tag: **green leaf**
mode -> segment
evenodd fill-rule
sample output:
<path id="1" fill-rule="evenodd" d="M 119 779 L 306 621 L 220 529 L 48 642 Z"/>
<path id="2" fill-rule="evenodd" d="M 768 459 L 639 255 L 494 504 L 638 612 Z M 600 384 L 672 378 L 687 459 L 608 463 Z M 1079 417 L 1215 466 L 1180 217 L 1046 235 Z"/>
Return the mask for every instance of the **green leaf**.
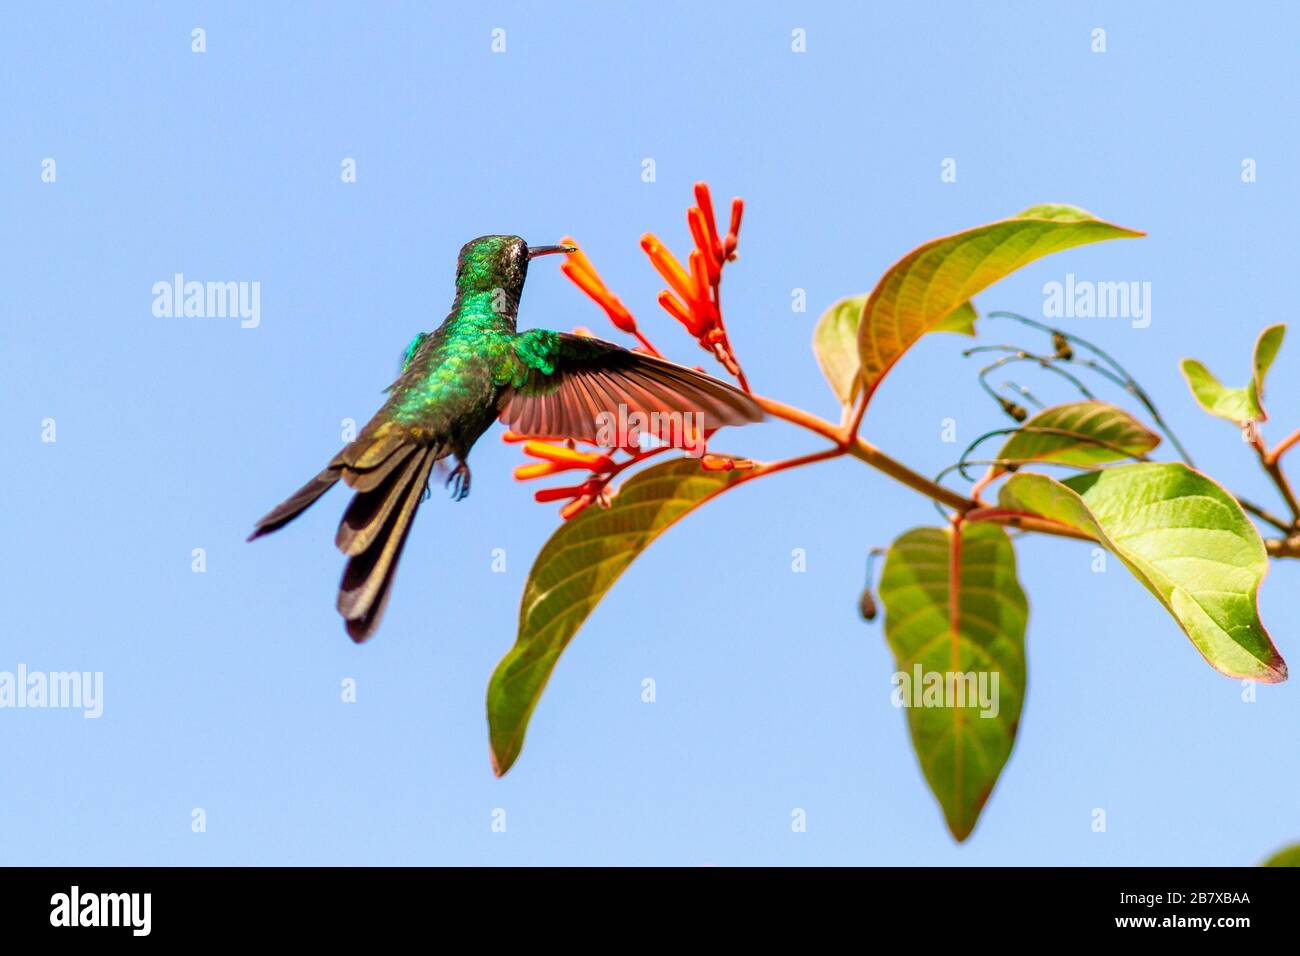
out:
<path id="1" fill-rule="evenodd" d="M 1102 402 L 1089 400 L 1049 407 L 1035 414 L 1010 436 L 996 456 L 1000 460 L 1020 463 L 1037 461 L 1084 467 L 1145 455 L 1158 445 L 1160 438 L 1122 409 Z M 994 465 L 991 469 L 994 476 L 1002 474 L 1007 468 Z"/>
<path id="2" fill-rule="evenodd" d="M 812 344 L 815 356 L 823 373 L 842 406 L 851 405 L 856 397 L 860 383 L 860 364 L 857 347 L 857 330 L 867 295 L 860 295 L 839 300 L 823 313 L 815 326 Z"/>
<path id="3" fill-rule="evenodd" d="M 929 331 L 934 332 L 950 332 L 970 336 L 976 336 L 975 323 L 979 315 L 971 302 L 968 301 L 960 305 L 941 320 Z"/>
<path id="4" fill-rule="evenodd" d="M 1260 865 L 1267 867 L 1300 867 L 1300 844 L 1295 844 L 1278 851 Z"/>
<path id="5" fill-rule="evenodd" d="M 858 349 L 864 384 L 872 392 L 892 366 L 922 335 L 933 330 L 977 293 L 1017 269 L 1045 255 L 1076 246 L 1109 239 L 1140 237 L 1144 233 L 1109 224 L 1074 206 L 1044 205 L 1030 208 L 1015 217 L 931 241 L 910 252 L 885 273 L 867 299 L 858 331 Z"/>
<path id="6" fill-rule="evenodd" d="M 660 464 L 635 474 L 619 489 L 609 508 L 590 507 L 555 531 L 535 560 L 522 596 L 517 642 L 497 666 L 488 687 L 487 706 L 493 767 L 498 776 L 508 771 L 520 753 L 529 719 L 562 651 L 597 604 L 633 560 L 673 523 L 729 486 L 742 473 L 704 471 L 696 458 L 684 458 Z"/>
<path id="7" fill-rule="evenodd" d="M 1213 481 L 1180 463 L 1153 463 L 1114 466 L 1059 482 L 1047 476 L 1027 473 L 1012 476 L 1000 492 L 1000 508 L 1039 515 L 1084 533 L 1115 554 L 1166 607 L 1210 665 L 1228 676 L 1272 683 L 1286 680 L 1287 667 L 1258 616 L 1256 593 L 1269 567 L 1263 542 L 1236 500 Z"/>
<path id="8" fill-rule="evenodd" d="M 1286 330 L 1285 323 L 1278 323 L 1263 330 L 1257 339 L 1253 352 L 1252 360 L 1253 382 L 1257 388 L 1258 392 L 1262 397 L 1264 380 L 1280 349 Z"/>
<path id="9" fill-rule="evenodd" d="M 930 788 L 940 804 L 952 835 L 961 842 L 970 834 L 1012 748 L 1023 701 L 1026 676 L 1024 641 L 1028 605 L 1016 578 L 1015 555 L 1004 529 L 992 524 L 966 524 L 961 534 L 956 595 L 957 627 L 953 629 L 950 596 L 953 530 L 921 527 L 905 533 L 889 548 L 880 583 L 880 595 L 886 612 L 885 635 L 896 661 L 894 703 L 905 707 L 913 745 Z M 953 692 L 927 697 L 937 679 Z M 965 697 L 953 695 L 961 687 Z"/>
<path id="10" fill-rule="evenodd" d="M 863 294 L 839 300 L 823 313 L 814 329 L 813 350 L 822 371 L 843 407 L 851 405 L 859 392 L 861 381 L 861 366 L 858 347 L 858 327 L 869 295 Z M 960 305 L 939 322 L 931 331 L 952 333 L 974 336 L 977 311 L 969 301 Z"/>
<path id="11" fill-rule="evenodd" d="M 1252 421 L 1264 421 L 1268 417 L 1262 405 L 1264 380 L 1280 348 L 1286 328 L 1285 324 L 1276 324 L 1263 330 L 1258 337 L 1253 352 L 1251 381 L 1244 387 L 1227 387 L 1202 363 L 1193 359 L 1184 359 L 1179 366 L 1198 404 L 1209 414 L 1242 425 Z"/>

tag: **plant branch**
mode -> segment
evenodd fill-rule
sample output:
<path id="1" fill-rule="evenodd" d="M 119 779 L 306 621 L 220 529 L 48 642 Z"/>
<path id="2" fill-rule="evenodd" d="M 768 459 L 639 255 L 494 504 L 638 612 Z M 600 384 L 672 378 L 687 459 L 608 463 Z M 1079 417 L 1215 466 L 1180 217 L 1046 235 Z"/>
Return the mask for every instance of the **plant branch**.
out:
<path id="1" fill-rule="evenodd" d="M 1292 521 L 1290 527 L 1300 526 L 1300 500 L 1297 499 L 1288 479 L 1282 471 L 1277 458 L 1270 454 L 1256 428 L 1252 427 L 1249 432 L 1251 443 L 1259 458 L 1261 465 L 1281 494 L 1292 514 Z"/>
<path id="2" fill-rule="evenodd" d="M 965 515 L 966 521 L 991 522 L 1022 530 L 1087 541 L 1096 541 L 1092 537 L 1065 524 L 1035 515 L 1001 508 L 982 507 L 969 510 Z"/>
<path id="3" fill-rule="evenodd" d="M 1245 498 L 1237 497 L 1238 502 L 1244 510 L 1284 533 L 1289 534 L 1292 529 L 1290 523 L 1257 505 Z"/>
<path id="4" fill-rule="evenodd" d="M 1300 428 L 1278 443 L 1267 455 L 1268 459 L 1271 463 L 1276 464 L 1283 454 L 1300 441 Z"/>
<path id="5" fill-rule="evenodd" d="M 857 435 L 852 422 L 844 429 L 803 410 L 756 394 L 753 398 L 765 411 L 773 416 L 811 431 L 835 443 L 836 447 L 825 454 L 825 458 L 849 455 L 888 475 L 903 484 L 960 513 L 976 507 L 976 502 L 935 482 L 891 457 Z"/>
<path id="6" fill-rule="evenodd" d="M 860 399 L 857 414 L 844 426 L 839 426 L 803 410 L 776 400 L 755 394 L 753 398 L 766 412 L 774 417 L 812 432 L 834 443 L 834 448 L 762 467 L 740 479 L 742 481 L 800 466 L 847 455 L 861 461 L 942 505 L 949 507 L 968 520 L 988 521 L 1024 531 L 1080 540 L 1093 540 L 1089 536 L 1070 527 L 1035 515 L 985 507 L 983 503 L 947 488 L 904 465 L 858 436 L 856 432 L 867 399 Z M 1295 524 L 1287 522 L 1246 499 L 1236 497 L 1243 509 L 1288 535 L 1286 539 L 1267 539 L 1265 543 L 1270 556 L 1300 558 L 1300 533 L 1291 534 Z"/>

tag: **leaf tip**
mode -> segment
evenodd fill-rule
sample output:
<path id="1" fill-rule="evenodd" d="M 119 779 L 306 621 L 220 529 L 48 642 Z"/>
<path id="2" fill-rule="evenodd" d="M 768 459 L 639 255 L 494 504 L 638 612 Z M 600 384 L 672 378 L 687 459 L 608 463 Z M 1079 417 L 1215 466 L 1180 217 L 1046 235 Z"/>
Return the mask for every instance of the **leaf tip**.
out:
<path id="1" fill-rule="evenodd" d="M 495 741 L 491 741 L 489 747 L 491 764 L 494 775 L 498 779 L 503 777 L 512 767 L 518 755 L 518 751 L 510 752 L 499 752 Z"/>
<path id="2" fill-rule="evenodd" d="M 945 821 L 951 835 L 957 843 L 963 843 L 971 836 L 983 805 L 981 805 L 972 816 L 966 819 L 957 819 L 946 816 Z"/>
<path id="3" fill-rule="evenodd" d="M 1268 667 L 1268 675 L 1260 678 L 1261 682 L 1266 683 L 1274 684 L 1286 682 L 1289 677 L 1288 667 L 1285 661 L 1279 654 L 1274 661 L 1269 662 L 1266 666 Z"/>

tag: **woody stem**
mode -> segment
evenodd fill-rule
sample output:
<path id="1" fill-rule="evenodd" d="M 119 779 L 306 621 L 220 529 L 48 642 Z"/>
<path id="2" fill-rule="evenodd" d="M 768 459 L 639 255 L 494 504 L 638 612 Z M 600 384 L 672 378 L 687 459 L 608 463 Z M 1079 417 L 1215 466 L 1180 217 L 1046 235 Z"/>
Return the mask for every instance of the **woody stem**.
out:
<path id="1" fill-rule="evenodd" d="M 1300 430 L 1297 430 L 1278 443 L 1268 455 L 1269 461 L 1275 464 L 1281 457 L 1284 453 L 1300 441 Z"/>
<path id="2" fill-rule="evenodd" d="M 1259 457 L 1260 463 L 1284 499 L 1291 513 L 1293 527 L 1300 524 L 1300 504 L 1286 476 L 1282 471 L 1276 455 L 1269 452 L 1257 430 L 1251 428 L 1251 443 Z"/>

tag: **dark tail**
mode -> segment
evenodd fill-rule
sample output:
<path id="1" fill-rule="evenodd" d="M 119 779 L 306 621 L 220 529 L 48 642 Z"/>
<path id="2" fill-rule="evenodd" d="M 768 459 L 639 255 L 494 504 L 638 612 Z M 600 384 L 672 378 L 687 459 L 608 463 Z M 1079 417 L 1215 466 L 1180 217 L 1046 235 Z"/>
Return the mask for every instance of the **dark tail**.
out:
<path id="1" fill-rule="evenodd" d="M 403 456 L 404 462 L 393 469 L 376 485 L 355 495 L 340 524 L 335 543 L 349 557 L 340 586 L 336 607 L 344 618 L 348 635 L 358 644 L 370 637 L 378 626 L 388 601 L 395 570 L 437 454 L 436 449 L 424 447 Z"/>
<path id="2" fill-rule="evenodd" d="M 401 435 L 363 436 L 340 452 L 329 466 L 258 522 L 248 541 L 282 528 L 305 510 L 341 479 L 356 492 L 339 525 L 335 543 L 349 558 L 340 587 L 337 604 L 351 638 L 359 643 L 371 636 L 379 624 L 389 596 L 395 570 L 430 473 L 441 449 L 434 446 L 417 446 Z"/>
<path id="3" fill-rule="evenodd" d="M 340 469 L 331 464 L 286 500 L 258 521 L 254 530 L 247 540 L 251 541 L 279 529 L 299 515 L 334 485 L 340 479 Z"/>

